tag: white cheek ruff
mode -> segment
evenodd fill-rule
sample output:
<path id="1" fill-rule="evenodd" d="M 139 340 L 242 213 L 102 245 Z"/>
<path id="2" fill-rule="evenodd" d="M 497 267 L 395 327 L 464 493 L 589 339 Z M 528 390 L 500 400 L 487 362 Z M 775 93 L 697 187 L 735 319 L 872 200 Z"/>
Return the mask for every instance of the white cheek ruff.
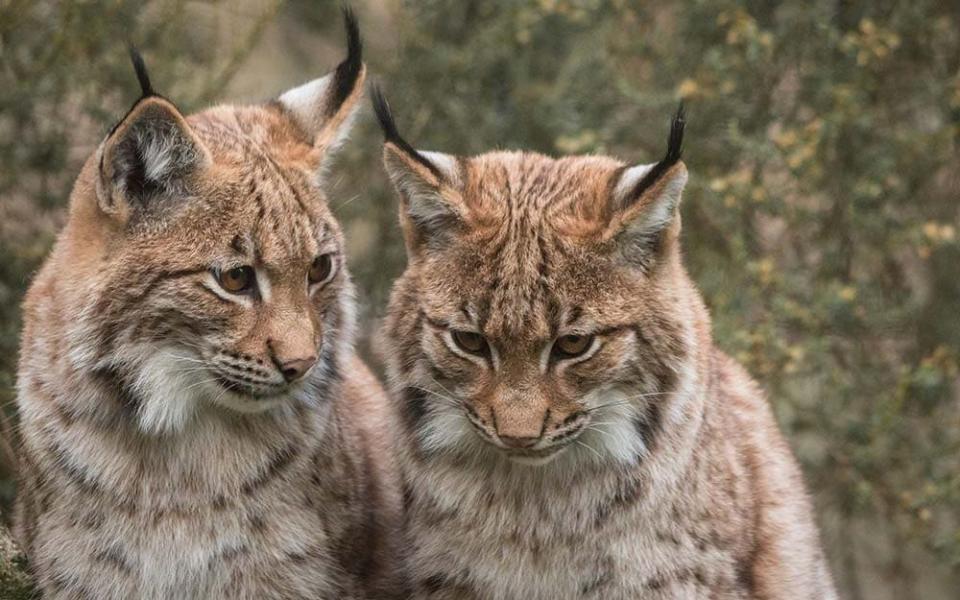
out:
<path id="1" fill-rule="evenodd" d="M 197 360 L 186 356 L 187 351 L 182 349 L 166 348 L 161 349 L 141 347 L 130 353 L 132 362 L 139 363 L 136 369 L 136 377 L 132 384 L 132 391 L 140 400 L 138 419 L 140 428 L 147 433 L 155 434 L 176 433 L 182 431 L 192 419 L 206 387 L 216 385 L 209 374 L 190 361 Z"/>
<path id="2" fill-rule="evenodd" d="M 641 394 L 617 388 L 602 388 L 588 394 L 583 400 L 588 409 L 592 409 L 590 423 L 578 441 L 596 451 L 594 458 L 609 458 L 620 464 L 629 465 L 634 464 L 638 458 L 646 456 L 648 450 L 635 426 L 635 420 L 642 417 L 642 412 L 638 405 L 644 401 L 637 398 Z M 662 397 L 656 397 L 649 401 L 662 401 Z M 586 454 L 593 454 L 583 449 Z"/>
<path id="3" fill-rule="evenodd" d="M 419 437 L 422 448 L 427 454 L 433 454 L 451 451 L 461 452 L 472 444 L 478 443 L 476 434 L 471 430 L 472 426 L 461 410 L 450 406 L 446 406 L 443 400 L 432 398 L 428 396 L 427 401 L 429 405 L 419 429 Z"/>
<path id="4" fill-rule="evenodd" d="M 140 346 L 124 352 L 119 361 L 132 366 L 136 375 L 131 384 L 131 392 L 140 400 L 137 417 L 141 431 L 156 435 L 182 433 L 205 403 L 211 403 L 243 413 L 258 413 L 273 409 L 282 404 L 287 398 L 286 394 L 265 398 L 255 398 L 230 391 L 217 382 L 212 370 L 207 367 L 205 361 L 184 348 L 172 347 L 160 348 Z"/>

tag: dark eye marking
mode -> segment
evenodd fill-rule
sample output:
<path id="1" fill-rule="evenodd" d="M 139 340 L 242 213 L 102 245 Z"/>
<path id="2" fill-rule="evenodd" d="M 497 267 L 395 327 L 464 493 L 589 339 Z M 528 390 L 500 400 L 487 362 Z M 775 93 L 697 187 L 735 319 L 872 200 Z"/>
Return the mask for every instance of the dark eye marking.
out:
<path id="1" fill-rule="evenodd" d="M 427 315 L 425 311 L 421 309 L 419 313 L 422 319 L 426 322 L 432 327 L 436 329 L 441 329 L 445 330 L 450 328 L 450 323 L 445 321 L 433 318 Z"/>
<path id="2" fill-rule="evenodd" d="M 489 344 L 485 338 L 480 334 L 474 332 L 458 330 L 450 330 L 451 336 L 456 346 L 466 353 L 478 356 L 487 357 L 490 353 Z"/>
<path id="3" fill-rule="evenodd" d="M 238 234 L 233 237 L 231 241 L 230 246 L 233 250 L 242 255 L 247 256 L 249 255 L 249 250 L 243 237 Z"/>
<path id="4" fill-rule="evenodd" d="M 569 327 L 579 320 L 583 313 L 583 309 L 579 306 L 575 306 L 570 309 L 565 325 L 567 327 Z"/>
<path id="5" fill-rule="evenodd" d="M 628 330 L 634 330 L 637 326 L 634 324 L 626 324 L 622 325 L 615 325 L 606 327 L 592 332 L 592 335 L 597 336 L 607 336 L 618 335 Z"/>
<path id="6" fill-rule="evenodd" d="M 148 296 L 155 290 L 157 286 L 168 281 L 192 276 L 207 272 L 207 266 L 200 268 L 192 268 L 169 271 L 165 271 L 158 273 L 151 278 L 145 287 L 133 296 L 133 300 L 138 301 Z"/>

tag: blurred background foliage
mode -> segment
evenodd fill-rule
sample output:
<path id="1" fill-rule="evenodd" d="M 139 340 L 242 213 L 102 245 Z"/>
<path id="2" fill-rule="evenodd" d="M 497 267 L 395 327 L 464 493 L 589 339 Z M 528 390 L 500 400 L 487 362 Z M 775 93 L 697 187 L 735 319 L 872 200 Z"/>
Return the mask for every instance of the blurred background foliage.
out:
<path id="1" fill-rule="evenodd" d="M 692 175 L 683 205 L 685 260 L 713 312 L 716 340 L 761 380 L 808 477 L 835 577 L 846 599 L 956 598 L 960 583 L 960 155 L 960 4 L 935 0 L 811 0 L 807 1 L 691 0 L 669 3 L 620 0 L 356 0 L 372 75 L 383 83 L 405 136 L 420 148 L 467 154 L 494 149 L 529 149 L 550 154 L 609 153 L 630 161 L 656 161 L 663 149 L 670 115 L 683 98 L 689 117 L 685 157 Z M 330 69 L 343 53 L 338 2 L 278 1 L 4 1 L 0 6 L 0 400 L 12 418 L 21 297 L 64 219 L 67 195 L 81 164 L 138 94 L 123 46 L 128 38 L 143 48 L 156 87 L 189 112 L 220 101 L 260 101 Z M 375 356 L 375 332 L 391 282 L 405 264 L 394 200 L 380 165 L 379 135 L 367 111 L 330 174 L 329 200 L 346 227 L 351 263 L 363 300 L 363 351 Z M 7 506 L 13 493 L 10 462 L 0 467 L 0 507 Z"/>

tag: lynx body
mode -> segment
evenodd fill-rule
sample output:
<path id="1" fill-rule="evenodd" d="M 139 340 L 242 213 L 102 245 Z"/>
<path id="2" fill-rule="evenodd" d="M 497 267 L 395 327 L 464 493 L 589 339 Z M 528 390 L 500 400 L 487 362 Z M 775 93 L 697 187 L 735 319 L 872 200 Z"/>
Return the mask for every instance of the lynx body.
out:
<path id="1" fill-rule="evenodd" d="M 219 106 L 185 118 L 172 103 L 153 93 L 139 57 L 133 57 L 145 93 L 85 165 L 72 193 L 69 220 L 25 299 L 18 400 L 21 422 L 21 476 L 15 528 L 44 598 L 79 599 L 362 598 L 384 565 L 386 531 L 397 499 L 383 441 L 384 398 L 379 384 L 352 352 L 353 290 L 344 264 L 342 235 L 318 186 L 323 161 L 345 133 L 360 98 L 365 74 L 356 23 L 348 12 L 349 56 L 333 73 L 259 106 Z"/>
<path id="2" fill-rule="evenodd" d="M 666 157 L 656 164 L 633 166 L 599 156 L 554 159 L 533 153 L 500 152 L 465 158 L 415 150 L 399 136 L 386 102 L 377 94 L 373 99 L 386 136 L 385 165 L 399 192 L 409 263 L 393 290 L 383 336 L 396 420 L 403 435 L 403 491 L 411 573 L 418 598 L 487 600 L 583 598 L 614 599 L 828 599 L 834 596 L 801 474 L 758 386 L 712 343 L 709 314 L 681 263 L 679 201 L 688 173 L 680 159 L 683 113 L 674 120 Z"/>

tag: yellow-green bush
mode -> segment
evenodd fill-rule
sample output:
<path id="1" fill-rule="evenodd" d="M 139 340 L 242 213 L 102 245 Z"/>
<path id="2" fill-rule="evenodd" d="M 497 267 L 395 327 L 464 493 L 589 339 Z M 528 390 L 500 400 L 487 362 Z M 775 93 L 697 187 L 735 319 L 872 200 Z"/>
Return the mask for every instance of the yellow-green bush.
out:
<path id="1" fill-rule="evenodd" d="M 496 148 L 524 148 L 552 154 L 602 152 L 637 161 L 654 161 L 662 151 L 669 118 L 681 98 L 689 114 L 685 156 L 692 175 L 683 207 L 685 259 L 713 311 L 717 344 L 743 362 L 764 385 L 807 474 L 838 583 L 847 598 L 952 598 L 960 587 L 960 378 L 960 12 L 948 2 L 689 0 L 673 4 L 614 0 L 437 0 L 358 2 L 371 71 L 384 84 L 405 135 L 422 148 L 470 154 Z M 0 12 L 0 377 L 5 402 L 12 398 L 18 328 L 17 301 L 47 249 L 79 162 L 136 93 L 120 40 L 129 34 L 142 43 L 160 88 L 189 109 L 220 95 L 233 74 L 256 82 L 243 57 L 267 50 L 254 39 L 268 26 L 288 40 L 306 80 L 334 63 L 307 54 L 298 40 L 319 36 L 336 50 L 341 42 L 336 3 L 290 2 L 279 7 L 250 0 L 196 15 L 196 2 L 12 2 Z M 331 173 L 332 201 L 350 236 L 351 262 L 364 302 L 367 335 L 403 260 L 393 199 L 379 165 L 379 137 L 366 118 Z M 230 10 L 250 12 L 252 24 L 230 44 L 206 34 Z"/>

